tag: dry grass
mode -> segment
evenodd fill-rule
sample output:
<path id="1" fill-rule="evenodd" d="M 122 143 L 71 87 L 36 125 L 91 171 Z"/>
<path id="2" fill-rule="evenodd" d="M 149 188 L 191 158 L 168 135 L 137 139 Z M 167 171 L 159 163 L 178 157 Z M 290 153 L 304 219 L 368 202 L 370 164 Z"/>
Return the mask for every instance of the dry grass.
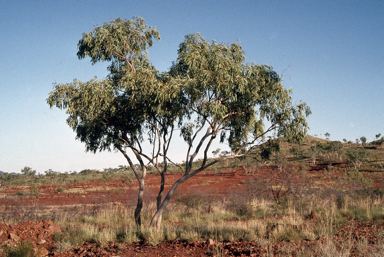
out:
<path id="1" fill-rule="evenodd" d="M 330 238 L 353 218 L 364 221 L 383 219 L 384 215 L 384 202 L 382 198 L 356 199 L 345 195 L 342 206 L 338 205 L 335 197 L 324 198 L 314 197 L 309 206 L 315 211 L 318 219 L 316 222 L 305 218 L 305 214 L 297 210 L 295 205 L 292 201 L 288 201 L 287 206 L 283 209 L 273 201 L 262 198 L 254 198 L 249 201 L 247 213 L 239 212 L 236 208 L 241 208 L 241 205 L 235 205 L 239 202 L 236 198 L 214 203 L 209 207 L 205 204 L 201 204 L 186 214 L 186 206 L 179 203 L 171 203 L 163 217 L 163 224 L 161 230 L 156 230 L 145 226 L 139 229 L 135 226 L 132 216 L 134 208 L 111 205 L 107 207 L 100 208 L 74 216 L 73 210 L 68 210 L 57 213 L 51 219 L 61 227 L 66 229 L 68 235 L 76 231 L 78 240 L 98 243 L 104 245 L 112 241 L 123 243 L 133 242 L 146 238 L 151 245 L 155 245 L 165 240 L 173 240 L 198 241 L 212 239 L 219 242 L 226 241 L 236 242 L 241 240 L 254 241 L 268 248 L 273 243 L 289 241 L 313 241 L 319 238 Z M 330 240 L 320 240 L 315 248 L 311 249 L 323 256 L 347 256 L 353 244 L 336 245 Z M 152 203 L 144 206 L 142 213 L 143 224 L 149 224 L 156 207 Z M 365 239 L 360 239 L 355 246 L 359 252 L 370 251 L 381 248 L 384 244 L 379 244 L 373 248 Z M 59 249 L 64 249 L 70 242 L 68 237 L 57 238 Z M 287 245 L 283 250 L 287 252 L 291 251 Z"/>

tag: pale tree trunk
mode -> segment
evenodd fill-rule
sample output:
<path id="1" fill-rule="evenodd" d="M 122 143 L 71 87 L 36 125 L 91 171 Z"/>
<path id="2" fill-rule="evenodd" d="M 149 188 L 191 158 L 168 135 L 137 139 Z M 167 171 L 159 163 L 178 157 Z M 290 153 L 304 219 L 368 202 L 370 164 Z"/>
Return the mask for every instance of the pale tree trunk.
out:
<path id="1" fill-rule="evenodd" d="M 134 213 L 135 221 L 135 222 L 137 226 L 141 226 L 141 211 L 143 206 L 144 188 L 144 179 L 140 179 L 139 182 L 139 191 L 137 205 Z"/>
<path id="2" fill-rule="evenodd" d="M 158 195 L 156 199 L 157 203 L 157 211 L 159 210 L 162 202 L 162 198 L 164 190 L 165 184 L 165 175 L 167 172 L 168 161 L 166 155 L 167 157 L 167 153 L 170 141 L 167 142 L 166 138 L 166 134 L 164 134 L 163 155 L 163 159 L 164 167 L 162 171 L 163 172 L 160 172 L 161 177 L 161 181 L 160 190 Z M 156 227 L 159 229 L 161 225 L 162 217 L 162 213 L 160 213 L 160 214 L 157 218 L 156 223 Z M 172 136 L 173 128 L 172 130 L 171 134 Z"/>
<path id="3" fill-rule="evenodd" d="M 157 209 L 158 211 L 160 207 L 162 202 L 162 196 L 164 191 L 165 179 L 165 169 L 162 173 L 161 171 L 161 184 L 159 193 L 156 199 L 157 201 Z M 157 227 L 160 228 L 162 217 L 161 213 L 160 216 L 157 220 Z"/>
<path id="4" fill-rule="evenodd" d="M 141 168 L 142 168 L 142 175 L 140 176 L 129 156 L 127 154 L 125 150 L 119 149 L 123 155 L 124 155 L 136 177 L 139 183 L 139 189 L 138 200 L 136 208 L 134 212 L 134 214 L 135 222 L 137 226 L 141 226 L 141 211 L 143 206 L 144 190 L 144 185 L 146 174 L 146 168 L 140 156 L 134 151 L 135 154 L 137 159 L 139 160 Z"/>
<path id="5" fill-rule="evenodd" d="M 176 181 L 169 191 L 168 193 L 163 201 L 160 206 L 159 205 L 155 214 L 152 219 L 151 224 L 150 222 L 150 227 L 155 227 L 155 225 L 157 229 L 160 229 L 161 223 L 162 214 L 166 207 L 175 190 L 177 189 L 177 187 L 191 177 L 193 176 L 189 174 L 190 175 L 185 175 Z"/>
<path id="6" fill-rule="evenodd" d="M 140 158 L 138 158 L 141 165 L 142 171 L 142 176 L 138 178 L 139 184 L 139 190 L 137 206 L 134 213 L 135 217 L 135 221 L 137 226 L 141 226 L 141 211 L 143 206 L 144 190 L 144 185 L 146 173 L 146 168 Z"/>

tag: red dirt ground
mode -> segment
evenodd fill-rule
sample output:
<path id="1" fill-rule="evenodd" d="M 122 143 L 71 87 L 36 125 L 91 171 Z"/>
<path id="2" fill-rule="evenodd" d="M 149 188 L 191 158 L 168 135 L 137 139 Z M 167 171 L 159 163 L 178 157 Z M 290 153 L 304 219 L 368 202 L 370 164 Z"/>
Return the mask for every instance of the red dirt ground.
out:
<path id="1" fill-rule="evenodd" d="M 112 243 L 105 247 L 101 247 L 96 244 L 86 243 L 81 247 L 74 248 L 66 254 L 60 254 L 53 251 L 52 233 L 60 229 L 49 221 L 37 222 L 29 221 L 14 225 L 0 224 L 0 244 L 5 245 L 30 238 L 35 248 L 41 251 L 41 255 L 60 256 L 213 256 L 220 252 L 226 256 L 259 256 L 267 253 L 267 249 L 255 242 L 220 243 L 209 246 L 206 242 L 165 242 L 156 246 L 148 246 L 145 241 L 128 245 L 121 249 L 116 243 Z M 2 193 L 5 197 L 0 200 L 0 208 L 4 214 L 12 208 L 13 215 L 19 215 L 16 206 L 42 206 L 56 209 L 77 205 L 80 211 L 89 205 L 115 202 L 124 204 L 137 201 L 138 183 L 127 185 L 118 180 L 107 181 L 97 181 L 82 183 L 73 183 L 65 185 L 47 185 L 39 186 L 39 195 L 34 196 L 21 194 L 20 192 L 29 192 L 27 187 L 11 187 L 3 188 Z M 250 174 L 246 174 L 243 168 L 221 170 L 217 175 L 212 170 L 203 172 L 188 180 L 181 185 L 175 193 L 174 198 L 187 194 L 200 192 L 209 195 L 226 196 L 233 192 L 246 192 L 248 185 L 252 184 L 267 187 L 280 179 L 276 166 L 264 166 Z M 300 174 L 300 167 L 290 167 L 293 171 L 289 178 L 298 185 L 308 182 L 308 178 L 315 182 L 317 187 L 323 188 L 330 187 L 336 183 L 338 187 L 348 188 L 352 186 L 351 182 L 343 178 L 348 178 L 344 170 L 345 164 L 336 164 L 332 172 L 323 171 L 328 165 L 319 165 L 311 167 L 310 171 L 305 171 L 305 179 Z M 160 181 L 160 174 L 148 174 L 145 183 L 147 197 L 154 199 L 158 193 Z M 350 230 L 349 235 L 353 234 L 357 238 L 365 233 L 369 233 L 380 228 L 384 228 L 383 224 L 374 225 L 368 224 L 354 224 Z M 180 178 L 182 174 L 166 174 L 166 182 L 165 191 L 166 193 L 176 180 Z M 383 176 L 367 176 L 372 179 L 374 188 L 384 188 Z M 314 243 L 305 241 L 293 243 L 297 246 L 297 251 Z M 340 232 L 336 237 L 341 241 L 346 240 L 346 233 Z M 282 242 L 274 247 L 273 252 L 279 253 L 280 246 L 290 242 Z M 57 193 L 59 187 L 63 188 L 66 192 Z M 371 238 L 372 242 L 378 239 Z"/>
<path id="2" fill-rule="evenodd" d="M 137 182 L 131 185 L 127 185 L 118 180 L 107 181 L 96 181 L 80 183 L 75 182 L 65 185 L 45 185 L 39 186 L 39 195 L 35 196 L 27 195 L 17 195 L 21 192 L 29 192 L 29 189 L 25 187 L 11 187 L 3 188 L 2 193 L 6 196 L 0 200 L 0 206 L 26 205 L 43 206 L 65 206 L 76 205 L 99 204 L 114 202 L 128 203 L 128 202 L 137 200 L 138 186 Z M 240 193 L 248 188 L 243 185 L 249 183 L 259 184 L 265 186 L 279 180 L 280 173 L 277 172 L 275 166 L 265 166 L 251 174 L 246 174 L 243 168 L 221 170 L 219 174 L 214 174 L 213 171 L 206 171 L 191 178 L 185 182 L 177 189 L 176 194 L 179 196 L 190 193 L 203 192 L 210 195 L 218 195 L 222 196 L 227 195 L 235 190 Z M 338 187 L 346 188 L 351 187 L 350 182 L 342 178 L 348 178 L 344 170 L 345 164 L 334 164 L 335 171 L 324 173 L 324 169 L 329 165 L 320 165 L 312 166 L 306 177 L 316 181 L 316 187 L 323 188 L 329 187 L 332 183 L 337 182 Z M 156 174 L 148 174 L 145 183 L 145 195 L 150 198 L 155 198 L 159 190 L 160 180 L 160 175 Z M 165 192 L 167 192 L 174 182 L 182 176 L 181 172 L 174 174 L 166 174 Z M 374 188 L 384 188 L 384 176 L 377 177 L 371 177 Z M 302 176 L 298 174 L 293 174 L 290 178 L 293 183 L 305 183 Z M 60 187 L 66 190 L 60 193 L 55 190 Z M 292 169 L 300 169 L 300 167 L 292 167 Z"/>

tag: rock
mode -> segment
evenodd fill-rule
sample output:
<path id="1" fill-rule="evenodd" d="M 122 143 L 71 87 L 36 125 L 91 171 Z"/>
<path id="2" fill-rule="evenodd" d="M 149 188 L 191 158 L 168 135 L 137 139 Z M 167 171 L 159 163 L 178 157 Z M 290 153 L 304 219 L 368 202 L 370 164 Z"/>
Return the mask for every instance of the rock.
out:
<path id="1" fill-rule="evenodd" d="M 209 238 L 206 243 L 208 244 L 206 245 L 214 245 L 214 241 L 213 240 Z"/>
<path id="2" fill-rule="evenodd" d="M 60 233 L 61 231 L 60 227 L 56 225 L 50 225 L 48 229 L 48 231 L 52 234 L 56 233 Z"/>
<path id="3" fill-rule="evenodd" d="M 11 240 L 7 240 L 3 242 L 2 241 L 1 246 L 5 246 L 10 247 L 14 246 L 16 243 Z"/>
<path id="4" fill-rule="evenodd" d="M 39 247 L 41 248 L 34 248 L 34 252 L 36 256 L 40 257 L 47 256 L 49 253 L 47 249 L 43 247 Z"/>
<path id="5" fill-rule="evenodd" d="M 19 236 L 15 235 L 17 234 L 10 233 L 8 236 L 9 239 L 15 242 L 19 242 L 20 240 Z"/>
<path id="6" fill-rule="evenodd" d="M 310 216 L 310 220 L 315 221 L 317 221 L 317 218 L 314 212 L 312 211 L 311 210 Z"/>
<path id="7" fill-rule="evenodd" d="M 39 238 L 36 242 L 37 245 L 40 245 L 46 243 L 46 240 Z"/>

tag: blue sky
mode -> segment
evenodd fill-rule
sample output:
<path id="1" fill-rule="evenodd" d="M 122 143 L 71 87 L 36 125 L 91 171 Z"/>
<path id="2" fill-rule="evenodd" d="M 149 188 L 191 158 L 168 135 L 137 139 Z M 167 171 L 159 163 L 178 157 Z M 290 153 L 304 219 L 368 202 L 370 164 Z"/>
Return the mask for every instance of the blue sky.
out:
<path id="1" fill-rule="evenodd" d="M 75 140 L 75 135 L 66 123 L 66 113 L 57 109 L 49 109 L 46 100 L 54 82 L 63 83 L 70 82 L 75 78 L 85 81 L 96 75 L 101 78 L 107 75 L 107 63 L 99 63 L 92 66 L 88 59 L 77 60 L 77 44 L 83 32 L 88 32 L 97 24 L 103 24 L 119 17 L 129 19 L 133 16 L 143 16 L 147 24 L 158 27 L 162 39 L 149 50 L 151 61 L 160 71 L 166 71 L 177 56 L 177 50 L 185 35 L 198 32 L 206 39 L 229 43 L 240 41 L 246 53 L 246 62 L 271 65 L 280 75 L 284 70 L 283 85 L 293 89 L 294 102 L 304 100 L 311 108 L 313 113 L 308 119 L 311 135 L 329 133 L 332 140 L 354 140 L 365 135 L 370 142 L 378 132 L 384 134 L 384 82 L 384 1 L 265 1 L 98 1 L 94 0 L 72 1 L 29 1 L 0 1 L 0 140 L 0 170 L 7 172 L 19 172 L 25 166 L 29 166 L 41 173 L 49 169 L 63 172 L 73 170 L 80 171 L 86 168 L 101 169 L 126 164 L 121 153 L 85 153 L 83 144 Z M 180 149 L 178 145 L 173 153 L 178 162 L 182 159 L 178 155 Z"/>

